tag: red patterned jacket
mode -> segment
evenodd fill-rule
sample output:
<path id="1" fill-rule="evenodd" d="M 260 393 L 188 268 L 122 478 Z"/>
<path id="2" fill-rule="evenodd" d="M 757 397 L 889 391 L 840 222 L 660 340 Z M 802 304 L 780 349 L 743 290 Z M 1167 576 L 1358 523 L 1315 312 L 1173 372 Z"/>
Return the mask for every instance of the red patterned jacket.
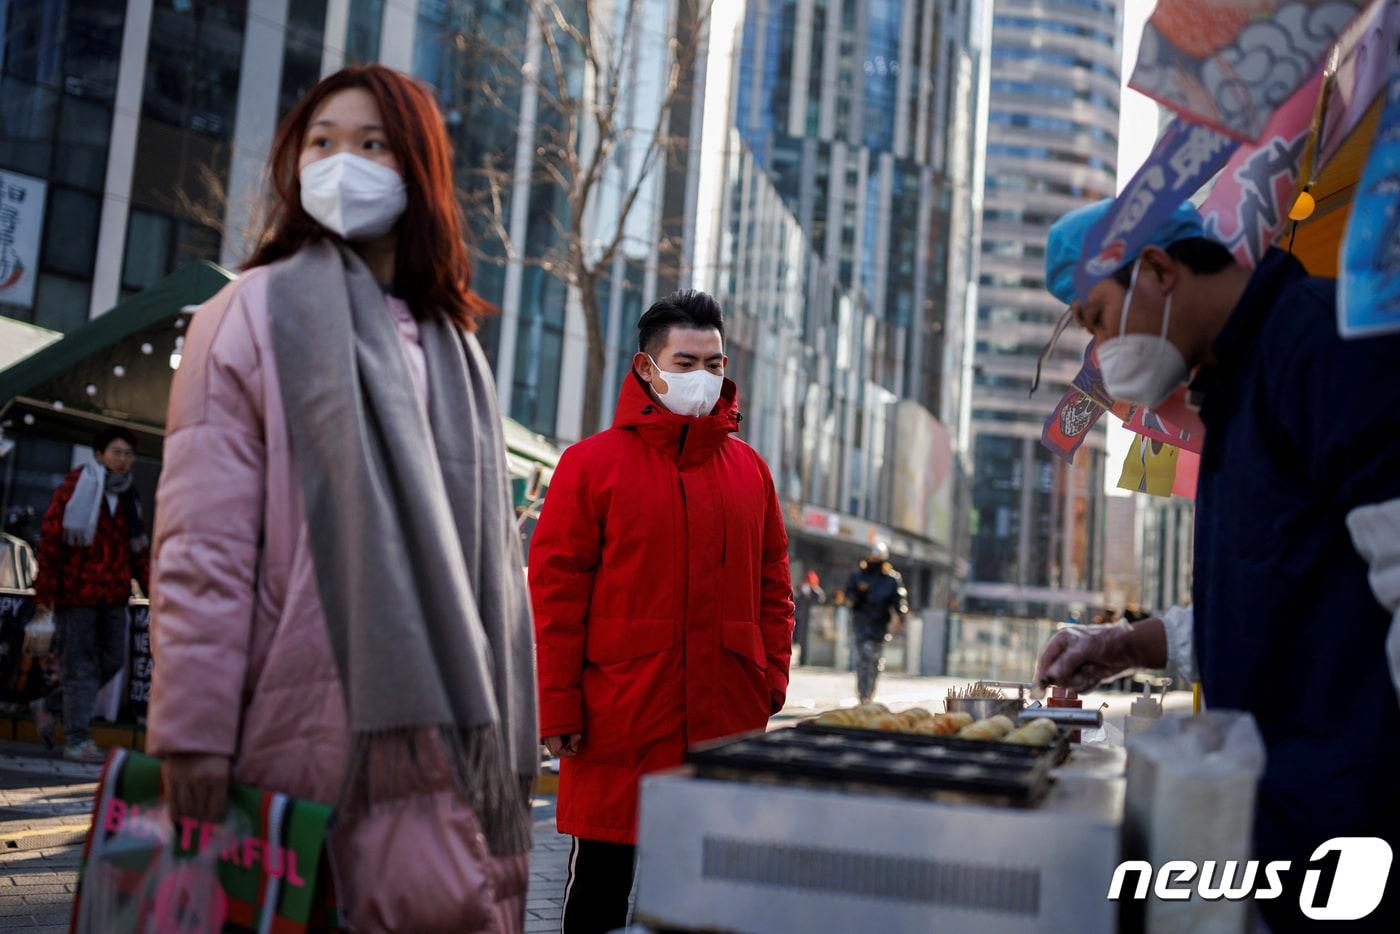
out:
<path id="1" fill-rule="evenodd" d="M 62 524 L 66 507 L 74 492 L 82 470 L 71 471 L 56 491 L 44 516 L 38 553 L 38 573 L 35 583 L 36 605 L 62 608 L 125 604 L 131 595 L 130 582 L 135 577 L 148 592 L 149 572 L 149 547 L 138 554 L 132 554 L 126 510 L 119 505 L 114 516 L 104 496 L 93 545 L 85 548 L 64 545 Z"/>

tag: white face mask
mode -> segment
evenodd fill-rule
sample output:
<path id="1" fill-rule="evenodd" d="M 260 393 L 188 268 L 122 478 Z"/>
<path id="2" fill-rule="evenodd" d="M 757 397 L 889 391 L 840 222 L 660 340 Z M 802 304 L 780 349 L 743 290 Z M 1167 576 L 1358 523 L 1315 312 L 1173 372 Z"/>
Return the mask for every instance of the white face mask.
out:
<path id="1" fill-rule="evenodd" d="M 357 241 L 377 238 L 391 230 L 406 208 L 406 191 L 403 178 L 393 169 L 352 153 L 342 152 L 306 165 L 300 172 L 301 205 L 318 223 L 347 240 Z"/>
<path id="2" fill-rule="evenodd" d="M 704 369 L 680 373 L 663 371 L 652 357 L 648 357 L 656 372 L 667 385 L 667 391 L 662 392 L 653 384 L 653 389 L 662 403 L 674 414 L 697 418 L 707 416 L 712 412 L 720 397 L 724 380 L 723 376 Z"/>
<path id="3" fill-rule="evenodd" d="M 1165 302 L 1161 334 L 1157 337 L 1144 334 L 1124 334 L 1141 263 L 1140 257 L 1134 267 L 1121 315 L 1119 336 L 1105 341 L 1096 349 L 1106 389 L 1113 399 L 1153 407 L 1163 402 L 1189 375 L 1189 367 L 1183 355 L 1166 337 L 1171 315 L 1172 294 L 1168 293 Z"/>

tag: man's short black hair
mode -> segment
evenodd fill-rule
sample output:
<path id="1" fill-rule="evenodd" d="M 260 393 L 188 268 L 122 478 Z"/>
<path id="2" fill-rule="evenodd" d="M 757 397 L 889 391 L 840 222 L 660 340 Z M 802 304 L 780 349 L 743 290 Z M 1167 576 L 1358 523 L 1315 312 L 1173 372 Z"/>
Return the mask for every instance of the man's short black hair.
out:
<path id="1" fill-rule="evenodd" d="M 135 436 L 125 428 L 117 427 L 104 428 L 95 434 L 92 444 L 93 450 L 98 454 L 103 454 L 112 443 L 119 440 L 124 441 L 134 449 L 136 445 Z"/>
<path id="2" fill-rule="evenodd" d="M 1233 255 L 1225 246 L 1217 241 L 1203 237 L 1193 237 L 1175 242 L 1166 248 L 1167 254 L 1176 262 L 1185 266 L 1197 275 L 1210 275 L 1220 272 L 1235 262 Z M 1111 276 L 1117 282 L 1125 289 L 1130 287 L 1133 263 L 1129 262 Z"/>
<path id="3" fill-rule="evenodd" d="M 712 296 L 700 291 L 688 289 L 675 292 L 655 302 L 643 315 L 638 324 L 639 335 L 638 345 L 641 352 L 654 355 L 664 348 L 671 328 L 680 327 L 703 330 L 716 329 L 723 338 L 724 326 L 722 309 Z"/>

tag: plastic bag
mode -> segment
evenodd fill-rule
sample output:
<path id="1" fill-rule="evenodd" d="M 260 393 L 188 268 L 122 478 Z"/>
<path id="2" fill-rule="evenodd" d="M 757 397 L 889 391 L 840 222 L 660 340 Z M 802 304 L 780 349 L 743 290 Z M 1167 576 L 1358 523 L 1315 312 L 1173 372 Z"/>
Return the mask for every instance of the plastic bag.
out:
<path id="1" fill-rule="evenodd" d="M 30 657 L 42 657 L 48 654 L 53 643 L 56 629 L 53 612 L 49 609 L 38 613 L 25 625 L 23 647 L 24 654 Z"/>
<path id="2" fill-rule="evenodd" d="M 1156 868 L 1171 860 L 1213 861 L 1218 867 L 1233 859 L 1242 865 L 1251 856 L 1256 788 L 1265 766 L 1265 748 L 1254 717 L 1246 712 L 1210 711 L 1191 717 L 1166 715 L 1146 730 L 1129 737 L 1125 858 L 1146 860 Z M 1248 902 L 1194 898 L 1180 902 L 1153 899 L 1146 903 L 1146 929 L 1155 932 L 1239 932 L 1246 929 Z"/>
<path id="3" fill-rule="evenodd" d="M 73 932 L 82 934 L 216 934 L 223 930 L 228 913 L 227 899 L 219 880 L 218 859 L 223 845 L 238 838 L 238 831 L 227 823 L 209 843 L 191 852 L 181 852 L 177 833 L 163 805 L 145 809 L 123 807 L 106 809 L 107 834 L 96 833 L 84 867 Z"/>

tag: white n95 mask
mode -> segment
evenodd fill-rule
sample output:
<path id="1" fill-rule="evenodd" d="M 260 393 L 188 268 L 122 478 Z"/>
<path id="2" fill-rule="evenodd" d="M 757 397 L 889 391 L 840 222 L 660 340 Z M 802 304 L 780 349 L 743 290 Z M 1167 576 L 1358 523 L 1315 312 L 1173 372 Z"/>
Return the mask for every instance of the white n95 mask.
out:
<path id="1" fill-rule="evenodd" d="M 352 153 L 342 152 L 307 165 L 300 172 L 301 202 L 307 213 L 321 225 L 348 240 L 357 241 L 374 239 L 390 231 L 406 208 L 406 188 L 402 177 L 393 169 Z"/>
<path id="2" fill-rule="evenodd" d="M 724 377 L 704 369 L 680 373 L 663 371 L 653 358 L 649 358 L 656 372 L 668 387 L 664 393 L 652 385 L 658 397 L 665 407 L 674 414 L 697 418 L 707 416 L 712 412 L 722 392 Z"/>
<path id="3" fill-rule="evenodd" d="M 1183 355 L 1166 337 L 1171 316 L 1172 294 L 1168 293 L 1165 302 L 1162 329 L 1159 336 L 1124 333 L 1141 264 L 1141 256 L 1135 264 L 1120 317 L 1120 331 L 1118 336 L 1105 341 L 1096 349 L 1106 389 L 1115 400 L 1140 404 L 1151 408 L 1162 403 L 1189 374 L 1189 367 Z"/>

